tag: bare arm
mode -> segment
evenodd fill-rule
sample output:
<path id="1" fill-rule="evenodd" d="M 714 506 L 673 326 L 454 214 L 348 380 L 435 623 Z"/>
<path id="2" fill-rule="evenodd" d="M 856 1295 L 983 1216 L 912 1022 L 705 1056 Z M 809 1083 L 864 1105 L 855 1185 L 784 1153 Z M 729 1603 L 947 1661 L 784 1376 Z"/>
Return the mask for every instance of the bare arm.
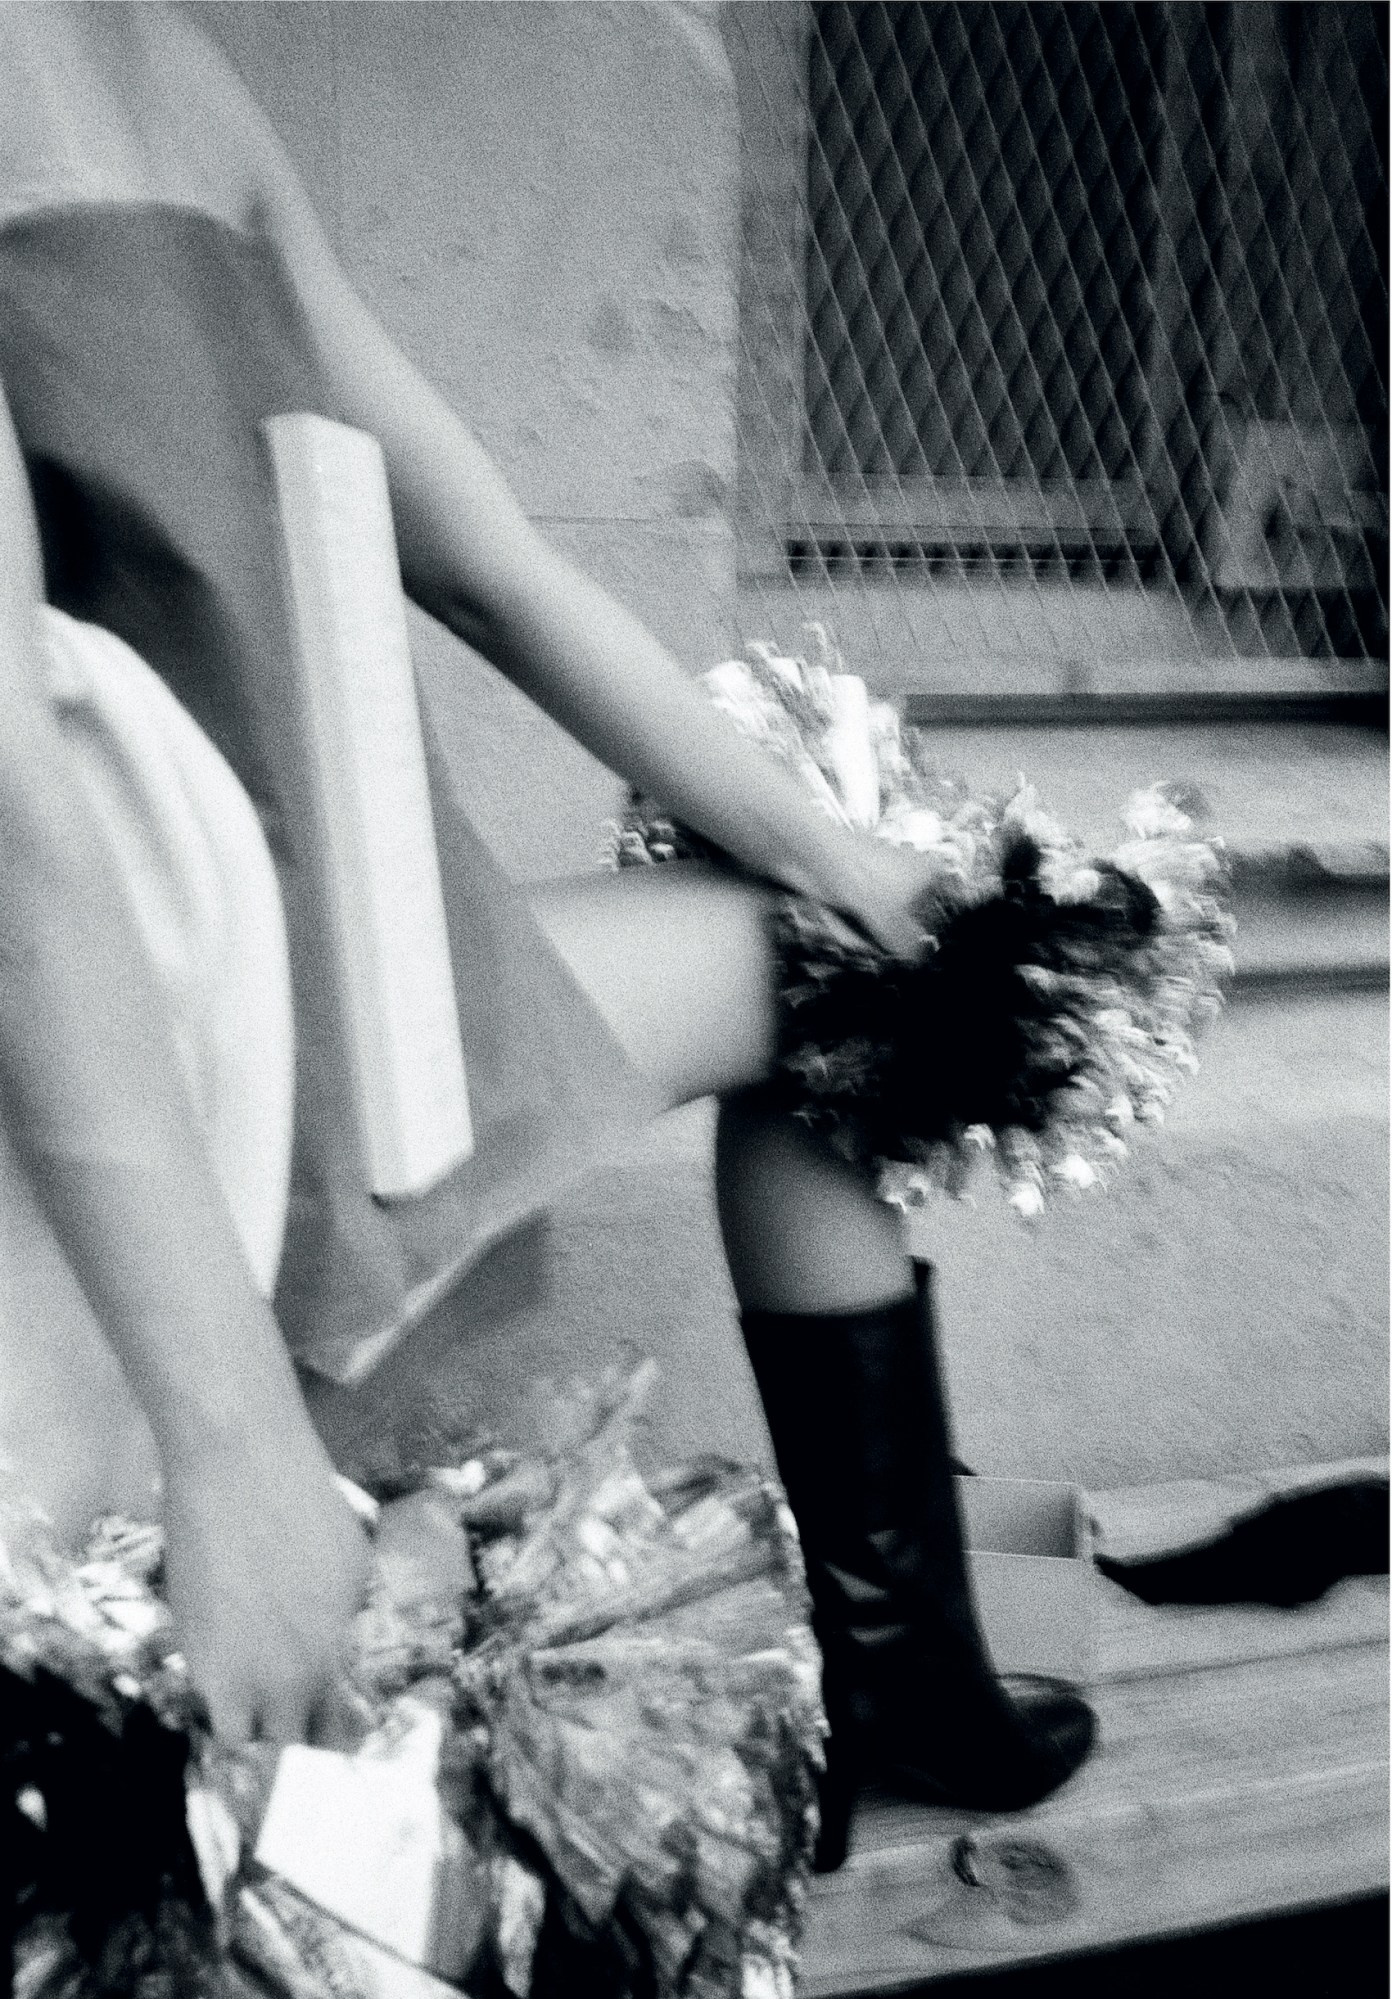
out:
<path id="1" fill-rule="evenodd" d="M 832 823 L 788 773 L 737 735 L 642 623 L 548 545 L 526 519 L 502 477 L 464 424 L 397 348 L 350 286 L 278 142 L 241 87 L 212 51 L 189 43 L 184 58 L 220 76 L 202 87 L 222 108 L 226 173 L 244 178 L 249 208 L 277 244 L 300 297 L 323 366 L 349 419 L 378 437 L 386 455 L 405 582 L 414 598 L 492 662 L 612 770 L 637 783 L 752 870 L 846 909 L 892 948 L 914 950 L 921 937 L 911 906 L 927 880 L 923 863 Z"/>
<path id="2" fill-rule="evenodd" d="M 38 558 L 25 477 L 2 394 L 0 398 L 0 1098 L 0 1112 L 46 1213 L 153 1428 L 163 1464 L 171 1591 L 190 1665 L 224 1728 L 298 1734 L 332 1678 L 341 1627 L 355 1605 L 365 1554 L 306 1414 L 273 1316 L 254 1286 L 186 1098 L 164 1012 L 101 836 L 73 772 L 46 697 L 37 644 Z M 41 1339 L 44 1329 L 0 1323 L 0 1339 Z"/>

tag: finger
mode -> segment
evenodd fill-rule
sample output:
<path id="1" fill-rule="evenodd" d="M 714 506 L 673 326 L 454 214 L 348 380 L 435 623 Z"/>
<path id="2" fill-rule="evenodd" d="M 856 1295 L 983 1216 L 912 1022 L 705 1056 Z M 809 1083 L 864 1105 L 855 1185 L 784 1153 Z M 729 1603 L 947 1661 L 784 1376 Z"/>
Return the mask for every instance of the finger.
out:
<path id="1" fill-rule="evenodd" d="M 350 1753 L 359 1747 L 374 1725 L 375 1718 L 370 1705 L 363 1695 L 340 1679 L 325 1691 L 311 1715 L 308 1740 L 316 1746 Z"/>
<path id="2" fill-rule="evenodd" d="M 200 1686 L 191 1681 L 187 1684 L 185 1698 L 185 1712 L 188 1727 L 191 1733 L 209 1736 L 219 1733 L 209 1704 Z"/>
<path id="3" fill-rule="evenodd" d="M 256 1712 L 249 1701 L 239 1699 L 228 1692 L 215 1687 L 205 1692 L 204 1703 L 215 1739 L 230 1747 L 243 1747 L 254 1741 L 258 1734 Z"/>
<path id="4" fill-rule="evenodd" d="M 882 954 L 903 962 L 915 962 L 924 952 L 926 934 L 922 927 L 908 915 L 898 912 L 893 919 L 885 919 L 875 932 L 864 933 Z"/>
<path id="5" fill-rule="evenodd" d="M 867 947 L 871 952 L 893 954 L 895 921 L 881 916 L 878 921 L 860 912 L 846 908 L 838 908 L 830 913 L 842 927 L 842 936 L 837 941 L 849 945 L 853 950 L 856 946 Z M 835 922 L 828 926 L 836 936 Z"/>

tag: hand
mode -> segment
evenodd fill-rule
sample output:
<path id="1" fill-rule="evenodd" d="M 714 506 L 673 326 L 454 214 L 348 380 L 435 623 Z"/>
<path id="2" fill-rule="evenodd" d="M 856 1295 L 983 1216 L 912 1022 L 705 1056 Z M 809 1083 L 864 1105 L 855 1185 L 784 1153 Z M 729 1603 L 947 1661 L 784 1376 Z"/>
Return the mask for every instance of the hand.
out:
<path id="1" fill-rule="evenodd" d="M 938 895 L 943 879 L 942 863 L 936 858 L 865 833 L 847 844 L 834 888 L 825 899 L 895 957 L 912 961 L 923 956 L 938 907 Z"/>
<path id="2" fill-rule="evenodd" d="M 216 1732 L 231 1743 L 249 1740 L 340 1742 L 353 1732 L 352 1701 L 341 1689 L 351 1621 L 363 1602 L 371 1561 L 365 1534 L 334 1483 L 331 1467 L 313 1432 L 243 1438 L 234 1447 L 165 1468 L 166 1584 L 192 1683 L 207 1702 Z"/>

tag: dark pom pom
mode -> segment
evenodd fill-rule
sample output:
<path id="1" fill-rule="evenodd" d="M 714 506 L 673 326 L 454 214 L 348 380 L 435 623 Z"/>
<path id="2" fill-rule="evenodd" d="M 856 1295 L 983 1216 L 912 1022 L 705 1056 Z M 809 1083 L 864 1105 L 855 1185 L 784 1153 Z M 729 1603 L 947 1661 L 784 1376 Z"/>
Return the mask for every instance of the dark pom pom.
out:
<path id="1" fill-rule="evenodd" d="M 922 1145 L 956 1141 L 970 1124 L 1043 1132 L 1085 1065 L 1089 1038 L 1084 1012 L 1066 988 L 1069 975 L 1134 977 L 1136 959 L 1158 927 L 1159 905 L 1146 885 L 1109 864 L 1099 867 L 1100 885 L 1088 902 L 1057 904 L 1039 882 L 1041 852 L 1030 836 L 1018 832 L 1002 854 L 1000 893 L 945 915 L 931 954 L 919 965 L 903 965 L 868 947 L 850 953 L 825 929 L 789 922 L 778 927 L 785 1001 L 780 1062 L 785 1100 L 845 1155 L 866 1164 L 878 1159 L 911 1160 Z"/>
<path id="2" fill-rule="evenodd" d="M 27 1677 L 0 1667 L 0 1803 L 13 1871 L 11 1916 L 18 1929 L 43 1917 L 61 1918 L 71 1960 L 62 1989 L 69 1999 L 108 1999 L 160 1988 L 190 1998 L 219 1989 L 212 1923 L 186 1824 L 184 1789 L 189 1740 L 164 1724 L 146 1703 L 112 1692 L 99 1704 L 40 1667 Z"/>
<path id="3" fill-rule="evenodd" d="M 1017 829 L 1012 829 L 1001 854 L 1000 871 L 1003 889 L 1006 894 L 1025 891 L 1038 885 L 1041 854 L 1037 843 L 1031 836 Z"/>

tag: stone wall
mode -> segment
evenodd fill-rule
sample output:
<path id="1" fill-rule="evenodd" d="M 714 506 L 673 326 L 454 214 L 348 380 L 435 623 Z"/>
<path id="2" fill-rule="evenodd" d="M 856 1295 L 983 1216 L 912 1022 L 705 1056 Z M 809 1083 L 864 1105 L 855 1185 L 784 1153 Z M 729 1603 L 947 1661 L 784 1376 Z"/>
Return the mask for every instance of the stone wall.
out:
<path id="1" fill-rule="evenodd" d="M 693 667 L 709 666 L 730 649 L 734 557 L 726 503 L 733 480 L 738 150 L 733 83 L 710 9 L 604 0 L 482 3 L 293 4 L 199 4 L 192 13 L 230 55 L 281 136 L 354 282 L 402 347 L 469 421 L 540 528 L 643 618 Z M 535 879 L 591 866 L 615 791 L 611 778 L 486 667 L 420 618 L 412 630 L 417 659 L 478 823 L 514 872 Z"/>
<path id="2" fill-rule="evenodd" d="M 693 666 L 727 650 L 736 603 L 728 500 L 734 475 L 738 139 L 733 86 L 710 9 L 622 4 L 317 5 L 198 6 L 281 132 L 356 282 L 404 347 L 469 418 L 540 524 L 651 622 Z M 1235 1007 L 1206 1052 L 1204 1075 L 1110 1195 L 1055 1214 L 1032 1236 L 994 1200 L 926 1213 L 914 1241 L 937 1265 L 962 1453 L 981 1470 L 1109 1482 L 1315 1460 L 1384 1447 L 1386 1432 L 1386 1015 L 1381 996 L 1334 996 Z M 357 1395 L 320 1395 L 319 1416 L 347 1462 L 362 1461 L 393 1427 L 407 1435 L 470 1416 L 515 1428 L 528 1382 L 621 1359 L 626 1343 L 655 1352 L 664 1368 L 653 1417 L 663 1449 L 766 1450 L 719 1249 L 710 1181 L 710 1106 L 698 1106 L 658 1126 L 640 1148 L 558 1205 L 548 1228 L 501 1250 L 469 1296 L 442 1312 Z M 533 878 L 591 865 L 614 782 L 481 663 L 419 619 L 413 641 L 478 821 L 509 866 Z M 1284 787 L 1283 813 L 1313 839 L 1341 796 L 1338 776 L 1308 756 Z"/>

